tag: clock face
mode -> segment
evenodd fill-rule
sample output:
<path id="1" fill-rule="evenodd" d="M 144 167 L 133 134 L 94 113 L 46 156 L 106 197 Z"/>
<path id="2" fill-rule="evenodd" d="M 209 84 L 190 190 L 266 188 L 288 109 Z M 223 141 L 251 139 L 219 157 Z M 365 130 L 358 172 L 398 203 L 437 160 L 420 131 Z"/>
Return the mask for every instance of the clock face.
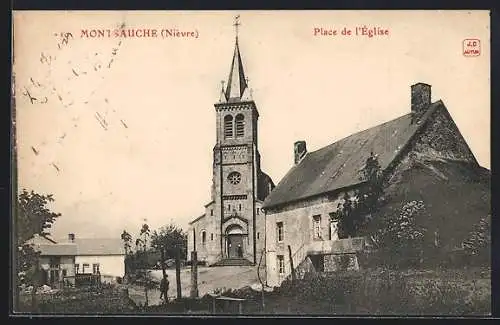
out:
<path id="1" fill-rule="evenodd" d="M 241 174 L 237 172 L 231 172 L 228 176 L 228 182 L 234 185 L 239 184 L 241 180 Z"/>

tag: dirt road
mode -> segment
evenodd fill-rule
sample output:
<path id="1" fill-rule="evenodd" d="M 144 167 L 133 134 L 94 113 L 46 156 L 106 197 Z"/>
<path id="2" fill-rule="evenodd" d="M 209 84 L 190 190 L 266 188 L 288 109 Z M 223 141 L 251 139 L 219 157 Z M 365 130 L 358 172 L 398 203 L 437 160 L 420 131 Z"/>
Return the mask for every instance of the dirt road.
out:
<path id="1" fill-rule="evenodd" d="M 256 287 L 260 285 L 257 274 L 257 268 L 253 266 L 227 266 L 223 267 L 198 267 L 198 291 L 200 297 L 219 288 L 227 288 L 236 289 L 248 286 Z M 191 285 L 191 271 L 189 267 L 181 269 L 181 288 L 182 296 L 186 297 L 190 295 Z M 129 296 L 137 303 L 144 303 L 145 299 L 144 287 L 136 286 L 129 286 Z M 170 284 L 168 293 L 169 299 L 175 299 L 177 296 L 175 269 L 167 269 L 168 280 Z M 161 303 L 159 290 L 156 289 L 148 291 L 148 295 L 149 305 L 157 305 Z M 151 270 L 151 276 L 158 282 L 162 279 L 162 270 Z"/>

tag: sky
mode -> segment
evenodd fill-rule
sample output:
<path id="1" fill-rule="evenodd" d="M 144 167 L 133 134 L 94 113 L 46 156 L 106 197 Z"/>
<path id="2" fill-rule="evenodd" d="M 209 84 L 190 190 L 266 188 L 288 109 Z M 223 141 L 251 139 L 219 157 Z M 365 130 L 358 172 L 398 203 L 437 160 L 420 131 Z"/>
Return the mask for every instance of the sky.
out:
<path id="1" fill-rule="evenodd" d="M 263 169 L 277 184 L 293 164 L 293 142 L 304 139 L 311 152 L 354 133 L 393 119 L 410 112 L 410 86 L 418 81 L 432 85 L 432 101 L 442 99 L 480 165 L 490 169 L 490 100 L 489 13 L 485 11 L 346 11 L 140 12 L 110 11 L 49 12 L 14 12 L 13 54 L 14 62 L 18 164 L 18 187 L 55 196 L 50 208 L 62 214 L 52 229 L 53 238 L 63 238 L 69 232 L 85 238 L 118 237 L 125 228 L 135 237 L 145 220 L 154 229 L 173 222 L 187 230 L 188 222 L 205 212 L 203 205 L 209 202 L 212 177 L 212 149 L 215 143 L 215 104 L 219 99 L 222 79 L 227 81 L 235 42 L 234 16 L 240 14 L 239 45 L 252 96 L 259 110 L 259 146 Z M 119 29 L 156 29 L 158 37 L 82 37 L 82 31 Z M 479 39 L 482 53 L 472 58 L 463 55 L 464 39 Z M 161 37 L 163 28 L 193 33 L 190 37 Z M 364 27 L 378 31 L 388 30 L 388 35 L 354 35 Z M 352 31 L 352 35 L 341 35 L 344 28 Z M 335 29 L 337 35 L 327 35 Z"/>

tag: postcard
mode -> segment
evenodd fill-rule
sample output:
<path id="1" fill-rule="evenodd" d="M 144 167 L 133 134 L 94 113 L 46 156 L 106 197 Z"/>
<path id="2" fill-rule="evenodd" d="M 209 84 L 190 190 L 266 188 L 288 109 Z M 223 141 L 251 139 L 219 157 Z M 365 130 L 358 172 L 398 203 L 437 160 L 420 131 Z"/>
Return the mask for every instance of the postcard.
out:
<path id="1" fill-rule="evenodd" d="M 303 315 L 342 316 L 491 315 L 490 16 L 485 10 L 301 11 L 13 11 L 12 142 L 14 201 L 12 220 L 13 246 L 13 313 L 17 315 L 230 315 L 236 317 L 256 315 Z"/>

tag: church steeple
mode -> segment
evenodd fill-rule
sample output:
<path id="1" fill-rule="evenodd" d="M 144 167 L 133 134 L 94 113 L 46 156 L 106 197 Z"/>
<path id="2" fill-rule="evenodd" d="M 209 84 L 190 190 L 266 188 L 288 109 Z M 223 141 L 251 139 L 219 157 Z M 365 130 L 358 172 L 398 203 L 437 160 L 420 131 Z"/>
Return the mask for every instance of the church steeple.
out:
<path id="1" fill-rule="evenodd" d="M 235 21 L 234 25 L 236 31 L 235 48 L 232 61 L 226 89 L 224 94 L 226 101 L 230 102 L 237 101 L 241 101 L 245 93 L 245 91 L 248 87 L 247 80 L 245 75 L 238 42 L 238 28 L 240 24 L 239 21 L 239 15 L 235 17 Z"/>

